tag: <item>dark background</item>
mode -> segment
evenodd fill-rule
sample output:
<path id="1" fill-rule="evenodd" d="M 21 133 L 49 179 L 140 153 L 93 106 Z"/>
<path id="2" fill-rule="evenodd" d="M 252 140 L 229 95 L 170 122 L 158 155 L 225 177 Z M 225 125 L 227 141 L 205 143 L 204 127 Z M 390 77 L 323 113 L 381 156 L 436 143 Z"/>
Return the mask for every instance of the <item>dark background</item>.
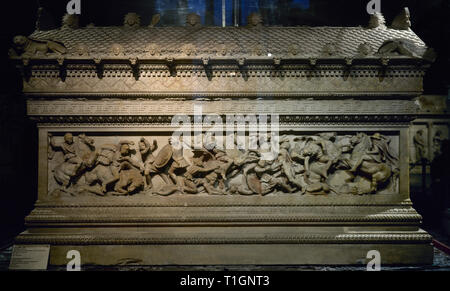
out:
<path id="1" fill-rule="evenodd" d="M 38 7 L 45 7 L 45 13 L 41 20 L 41 29 L 48 29 L 58 27 L 65 12 L 68 0 L 12 0 L 1 2 L 0 63 L 1 76 L 0 99 L 0 248 L 23 229 L 23 219 L 31 210 L 37 196 L 37 131 L 35 125 L 26 119 L 25 101 L 21 93 L 21 79 L 18 73 L 8 59 L 8 50 L 15 35 L 28 35 L 34 32 Z M 369 0 L 308 0 L 256 0 L 242 0 L 239 18 L 240 25 L 245 25 L 245 17 L 248 13 L 259 10 L 263 16 L 265 24 L 284 26 L 309 25 L 314 26 L 353 26 L 366 25 L 369 17 L 366 11 L 366 6 Z M 439 56 L 425 77 L 425 94 L 438 94 L 447 95 L 450 83 L 448 68 L 450 64 L 450 0 L 382 0 L 382 10 L 388 25 L 403 7 L 409 7 L 411 14 L 412 28 L 429 46 L 434 48 Z M 218 0 L 158 0 L 154 1 L 144 0 L 82 0 L 81 26 L 94 22 L 96 26 L 122 25 L 124 15 L 129 12 L 135 12 L 141 15 L 143 25 L 148 25 L 152 15 L 158 13 L 162 14 L 160 25 L 178 25 L 184 22 L 184 15 L 192 11 L 203 11 L 202 20 L 205 25 L 214 25 L 220 23 Z M 231 17 L 227 17 L 227 25 L 231 24 Z"/>

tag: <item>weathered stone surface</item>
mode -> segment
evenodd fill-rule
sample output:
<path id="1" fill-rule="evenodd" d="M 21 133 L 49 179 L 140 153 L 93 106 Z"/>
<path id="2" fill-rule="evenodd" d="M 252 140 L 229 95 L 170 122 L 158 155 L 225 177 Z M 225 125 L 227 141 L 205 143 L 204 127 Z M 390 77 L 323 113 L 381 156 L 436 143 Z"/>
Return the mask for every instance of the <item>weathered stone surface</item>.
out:
<path id="1" fill-rule="evenodd" d="M 28 114 L 39 127 L 39 162 L 38 199 L 36 207 L 26 219 L 28 230 L 17 237 L 17 244 L 51 244 L 51 264 L 66 264 L 66 250 L 79 248 L 88 264 L 195 265 L 222 264 L 363 264 L 368 250 L 380 249 L 385 264 L 431 264 L 433 255 L 430 236 L 419 228 L 421 220 L 409 199 L 409 149 L 414 144 L 408 126 L 421 109 L 415 102 L 422 92 L 422 79 L 430 61 L 424 56 L 429 48 L 408 28 L 385 29 L 382 17 L 375 18 L 370 28 L 304 27 L 264 27 L 256 14 L 252 16 L 249 27 L 236 28 L 200 27 L 196 15 L 188 16 L 186 27 L 141 27 L 137 15 L 127 15 L 123 27 L 87 27 L 35 32 L 26 40 L 44 45 L 33 49 L 14 46 L 11 57 L 23 74 Z M 273 160 L 262 159 L 265 152 L 259 149 L 222 149 L 212 142 L 193 149 L 186 138 L 181 141 L 170 138 L 179 125 L 172 120 L 183 113 L 189 127 L 199 124 L 194 117 L 208 114 L 223 118 L 231 114 L 248 116 L 266 114 L 278 127 L 268 129 L 272 135 L 271 145 L 280 147 Z M 248 137 L 258 123 L 251 120 L 244 131 Z M 263 139 L 246 137 L 260 147 Z M 203 120 L 203 134 L 213 125 Z M 61 47 L 45 40 L 61 41 Z M 181 142 L 188 145 L 185 149 L 176 146 Z"/>

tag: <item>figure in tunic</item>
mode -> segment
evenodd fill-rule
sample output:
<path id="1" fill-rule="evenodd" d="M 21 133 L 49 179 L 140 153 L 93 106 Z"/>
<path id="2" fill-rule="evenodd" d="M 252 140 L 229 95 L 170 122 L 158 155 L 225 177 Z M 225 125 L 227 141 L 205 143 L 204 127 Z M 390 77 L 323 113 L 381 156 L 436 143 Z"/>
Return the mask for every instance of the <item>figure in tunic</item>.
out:
<path id="1" fill-rule="evenodd" d="M 184 149 L 184 144 L 182 136 L 177 139 L 173 137 L 169 137 L 169 144 L 164 147 L 167 147 L 171 152 L 171 159 L 172 161 L 168 170 L 168 171 L 169 176 L 176 185 L 178 182 L 177 175 L 174 173 L 179 170 L 186 169 L 189 165 L 189 164 L 185 158 L 183 153 Z"/>
<path id="2" fill-rule="evenodd" d="M 214 190 L 214 186 L 212 182 L 207 176 L 217 169 L 218 165 L 211 167 L 205 166 L 205 160 L 211 157 L 210 153 L 204 150 L 193 150 L 194 155 L 192 159 L 192 164 L 187 166 L 187 168 L 182 170 L 176 177 L 177 180 L 176 185 L 166 184 L 161 188 L 156 191 L 156 194 L 166 196 L 174 193 L 178 191 L 182 193 L 196 194 L 202 191 L 198 188 L 203 186 L 208 194 L 219 194 Z"/>
<path id="3" fill-rule="evenodd" d="M 270 160 L 266 161 L 264 160 L 260 160 L 254 170 L 256 174 L 261 182 L 261 190 L 260 195 L 266 195 L 272 192 L 277 188 L 284 190 L 290 193 L 294 192 L 295 188 L 290 186 L 288 178 L 282 174 L 282 165 L 279 161 L 275 160 Z"/>
<path id="4" fill-rule="evenodd" d="M 433 152 L 435 158 L 441 154 L 442 138 L 442 132 L 439 130 L 437 130 L 433 138 Z"/>
<path id="5" fill-rule="evenodd" d="M 289 152 L 290 148 L 290 141 L 284 136 L 280 141 L 279 154 L 277 160 L 281 164 L 282 174 L 286 177 L 289 182 L 301 189 L 301 192 L 304 193 L 306 184 L 296 175 L 297 173 L 296 169 L 292 160 Z"/>
<path id="6" fill-rule="evenodd" d="M 419 130 L 418 130 L 414 136 L 413 140 L 415 148 L 415 163 L 424 163 L 426 159 L 426 155 L 425 146 L 426 148 L 425 141 L 423 135 L 423 130 L 421 129 Z"/>
<path id="7" fill-rule="evenodd" d="M 101 146 L 100 151 L 98 154 L 96 164 L 93 170 L 86 172 L 85 176 L 85 180 L 87 185 L 84 189 L 97 195 L 105 196 L 108 191 L 108 188 L 120 179 L 119 170 L 119 163 L 116 161 L 114 159 L 117 149 L 115 145 L 104 144 L 106 145 Z M 96 187 L 95 183 L 99 183 L 100 187 Z"/>
<path id="8" fill-rule="evenodd" d="M 184 175 L 187 181 L 192 181 L 198 187 L 203 186 L 208 194 L 213 195 L 222 194 L 222 192 L 215 189 L 215 184 L 218 178 L 218 174 L 214 172 L 221 166 L 217 163 L 211 163 L 210 162 L 208 166 L 208 161 L 213 161 L 214 157 L 210 155 L 210 153 L 203 150 L 194 150 L 194 156 L 192 159 L 193 164 L 188 166 Z"/>
<path id="9" fill-rule="evenodd" d="M 67 132 L 64 136 L 64 142 L 60 144 L 56 143 L 53 136 L 50 132 L 48 135 L 49 139 L 49 158 L 50 160 L 54 158 L 54 151 L 61 151 L 63 154 L 63 162 L 56 166 L 53 171 L 55 180 L 64 187 L 69 187 L 72 183 L 74 178 L 80 175 L 83 170 L 90 166 L 92 166 L 96 158 L 95 154 L 94 139 L 88 138 L 83 134 L 78 137 L 80 146 L 78 150 L 81 156 L 77 153 L 77 148 L 75 144 L 73 135 Z M 84 145 L 84 150 L 80 150 L 81 145 Z"/>
<path id="10" fill-rule="evenodd" d="M 368 191 L 372 193 L 376 192 L 379 184 L 384 183 L 391 177 L 395 181 L 398 174 L 398 158 L 393 155 L 389 147 L 389 142 L 388 138 L 376 132 L 374 135 L 370 137 L 364 134 L 358 134 L 355 140 L 357 144 L 354 149 L 351 157 L 349 161 L 351 166 L 350 171 L 354 173 L 359 170 L 362 174 L 370 176 L 371 181 L 370 188 Z M 359 194 L 365 194 L 366 191 L 359 191 Z"/>
<path id="11" fill-rule="evenodd" d="M 143 188 L 144 184 L 144 180 L 141 174 L 144 170 L 144 166 L 136 159 L 132 157 L 131 148 L 130 146 L 135 144 L 131 141 L 122 141 L 119 143 L 120 153 L 120 157 L 116 160 L 120 163 L 119 170 L 119 180 L 116 184 L 114 189 L 115 191 L 114 195 L 127 195 L 132 194 Z"/>
<path id="12" fill-rule="evenodd" d="M 153 187 L 151 179 L 151 174 L 156 174 L 159 172 L 155 165 L 154 166 L 155 158 L 153 154 L 153 153 L 157 148 L 157 141 L 155 140 L 154 139 L 151 145 L 143 136 L 140 140 L 139 145 L 139 150 L 141 155 L 142 161 L 144 164 L 144 175 L 145 179 L 144 181 L 146 185 L 145 184 L 145 189 L 150 189 Z"/>

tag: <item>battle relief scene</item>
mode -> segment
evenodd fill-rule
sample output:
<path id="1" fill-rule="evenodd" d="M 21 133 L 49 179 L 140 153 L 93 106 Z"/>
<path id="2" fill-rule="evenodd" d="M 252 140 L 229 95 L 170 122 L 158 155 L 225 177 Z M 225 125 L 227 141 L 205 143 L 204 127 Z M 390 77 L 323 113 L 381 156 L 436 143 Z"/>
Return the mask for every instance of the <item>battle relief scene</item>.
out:
<path id="1" fill-rule="evenodd" d="M 410 166 L 411 170 L 415 170 L 415 167 L 419 166 L 423 164 L 430 164 L 435 158 L 439 157 L 442 153 L 442 146 L 443 142 L 449 138 L 449 133 L 448 126 L 446 125 L 433 124 L 432 128 L 427 127 L 427 124 L 413 124 L 410 129 Z"/>
<path id="2" fill-rule="evenodd" d="M 120 136 L 108 136 L 69 132 L 48 134 L 48 180 L 49 198 L 87 196 L 107 196 L 111 197 L 145 195 L 163 196 L 174 195 L 352 195 L 394 194 L 398 193 L 399 159 L 398 161 L 399 143 L 398 136 L 379 133 L 348 133 L 325 132 L 314 134 L 283 134 L 278 137 L 278 152 L 268 159 L 264 153 L 268 150 L 250 149 L 239 142 L 239 138 L 235 135 L 235 148 L 226 149 L 218 144 L 214 136 L 204 140 L 203 146 L 193 148 L 185 138 L 168 135 Z"/>

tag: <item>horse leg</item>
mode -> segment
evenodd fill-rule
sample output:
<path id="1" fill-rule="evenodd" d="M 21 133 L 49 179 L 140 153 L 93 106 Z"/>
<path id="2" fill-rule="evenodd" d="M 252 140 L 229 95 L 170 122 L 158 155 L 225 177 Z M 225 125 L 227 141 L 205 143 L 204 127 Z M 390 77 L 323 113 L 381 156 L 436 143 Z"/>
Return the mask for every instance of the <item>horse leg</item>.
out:
<path id="1" fill-rule="evenodd" d="M 64 187 L 69 187 L 70 181 L 70 177 L 66 176 L 64 173 L 60 173 L 60 175 L 59 175 L 55 173 L 55 177 L 56 181 Z"/>
<path id="2" fill-rule="evenodd" d="M 167 174 L 163 173 L 160 173 L 159 175 L 163 180 L 165 184 L 169 185 L 173 185 L 173 184 L 169 178 Z"/>
<path id="3" fill-rule="evenodd" d="M 170 178 L 171 178 L 175 185 L 179 186 L 179 182 L 176 175 L 175 176 L 175 172 L 176 168 L 172 165 L 171 165 L 168 171 L 168 174 Z"/>
<path id="4" fill-rule="evenodd" d="M 328 177 L 328 171 L 332 164 L 332 162 L 330 159 L 325 165 L 325 166 L 321 172 L 320 174 L 323 178 L 327 179 Z"/>
<path id="5" fill-rule="evenodd" d="M 196 194 L 198 193 L 198 189 L 196 185 L 191 181 L 184 179 L 183 186 L 183 192 L 186 192 L 192 194 Z"/>
<path id="6" fill-rule="evenodd" d="M 361 156 L 353 166 L 350 170 L 350 172 L 355 172 L 359 167 L 363 161 L 363 156 Z"/>
<path id="7" fill-rule="evenodd" d="M 114 188 L 114 191 L 120 194 L 127 194 L 127 192 L 124 188 L 129 184 L 124 182 L 126 182 L 124 177 L 121 177 L 118 182 L 118 184 L 117 182 Z"/>
<path id="8" fill-rule="evenodd" d="M 372 176 L 371 185 L 370 191 L 373 193 L 376 192 L 377 188 L 378 182 L 376 175 L 376 174 Z"/>
<path id="9" fill-rule="evenodd" d="M 62 168 L 63 164 L 61 164 L 55 168 L 54 175 L 55 180 L 60 184 L 65 187 L 67 188 L 69 186 L 70 182 L 70 176 L 66 174 Z"/>
<path id="10" fill-rule="evenodd" d="M 152 183 L 150 174 L 148 173 L 149 174 L 145 174 L 145 189 L 149 189 L 153 188 L 153 184 Z"/>
<path id="11" fill-rule="evenodd" d="M 131 183 L 128 189 L 128 192 L 131 193 L 138 189 L 140 189 L 145 183 L 144 184 L 144 179 L 139 172 L 138 176 L 132 176 L 130 180 Z"/>
<path id="12" fill-rule="evenodd" d="M 155 167 L 151 164 L 147 164 L 145 167 L 144 174 L 144 188 L 145 190 L 154 188 L 153 187 L 152 180 L 152 174 L 155 175 L 159 175 L 159 174 Z"/>
<path id="13" fill-rule="evenodd" d="M 386 173 L 387 172 L 382 169 L 381 169 L 372 175 L 371 191 L 374 192 L 376 192 L 378 184 L 378 183 L 383 182 L 385 181 L 387 177 Z"/>

